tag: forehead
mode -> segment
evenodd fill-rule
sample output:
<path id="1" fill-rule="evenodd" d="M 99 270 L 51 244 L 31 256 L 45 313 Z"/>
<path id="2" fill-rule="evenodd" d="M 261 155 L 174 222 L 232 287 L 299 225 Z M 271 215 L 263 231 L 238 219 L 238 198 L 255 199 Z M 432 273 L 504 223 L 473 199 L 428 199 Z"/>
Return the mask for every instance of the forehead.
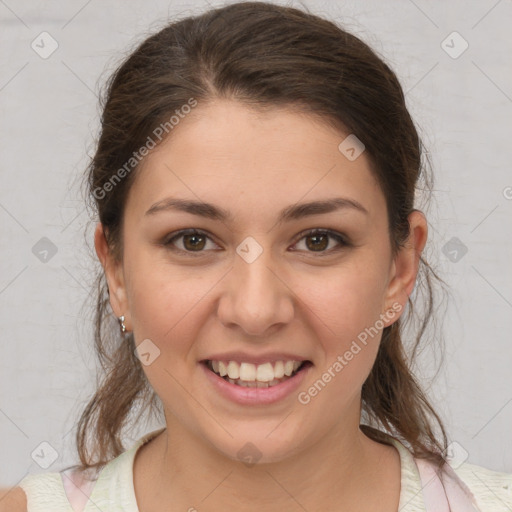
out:
<path id="1" fill-rule="evenodd" d="M 355 159 L 348 159 L 338 146 L 349 136 L 310 115 L 286 109 L 272 109 L 260 112 L 236 101 L 220 100 L 207 104 L 200 104 L 174 127 L 169 137 L 148 155 L 139 170 L 129 195 L 127 210 L 137 210 L 138 218 L 154 203 L 170 195 L 220 204 L 238 205 L 241 210 L 274 212 L 291 203 L 321 199 L 342 195 L 353 199 L 364 205 L 372 215 L 381 215 L 385 204 L 380 188 L 370 168 L 370 161 L 364 152 Z"/>

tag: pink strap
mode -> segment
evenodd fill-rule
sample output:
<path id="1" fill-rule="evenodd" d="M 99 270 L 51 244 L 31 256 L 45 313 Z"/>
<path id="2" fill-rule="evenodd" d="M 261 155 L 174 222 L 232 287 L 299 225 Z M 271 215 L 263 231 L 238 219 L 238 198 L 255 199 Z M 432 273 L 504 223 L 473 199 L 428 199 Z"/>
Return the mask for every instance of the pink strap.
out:
<path id="1" fill-rule="evenodd" d="M 61 476 L 67 498 L 74 512 L 82 512 L 86 505 L 93 488 L 96 481 L 88 479 L 78 471 L 71 469 L 61 472 Z"/>
<path id="2" fill-rule="evenodd" d="M 461 479 L 456 474 L 452 467 L 446 464 L 440 478 L 434 464 L 424 459 L 420 459 L 414 458 L 419 471 L 425 504 L 427 512 L 481 512 L 471 491 Z"/>
<path id="3" fill-rule="evenodd" d="M 427 512 L 450 512 L 450 508 L 441 479 L 438 476 L 435 470 L 435 466 L 424 459 L 414 459 L 418 468 L 420 476 L 425 506 Z"/>

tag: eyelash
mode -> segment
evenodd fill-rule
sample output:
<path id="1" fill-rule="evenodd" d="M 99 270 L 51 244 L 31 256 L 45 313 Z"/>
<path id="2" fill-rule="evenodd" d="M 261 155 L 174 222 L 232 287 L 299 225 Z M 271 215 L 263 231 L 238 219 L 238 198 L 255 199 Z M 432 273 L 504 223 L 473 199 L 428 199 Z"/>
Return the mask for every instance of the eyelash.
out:
<path id="1" fill-rule="evenodd" d="M 340 245 L 339 247 L 317 252 L 318 255 L 323 256 L 328 255 L 334 251 L 340 250 L 344 247 L 349 247 L 351 244 L 340 234 L 335 231 L 324 229 L 317 228 L 305 231 L 300 233 L 297 241 L 294 245 L 301 241 L 305 237 L 319 235 L 326 235 L 337 241 Z M 172 251 L 184 253 L 188 256 L 197 257 L 203 255 L 204 250 L 198 251 L 189 251 L 177 248 L 172 245 L 174 241 L 186 235 L 200 235 L 212 240 L 208 233 L 198 229 L 191 228 L 189 229 L 179 231 L 171 237 L 166 239 L 163 243 L 164 246 Z M 313 254 L 317 251 L 305 251 Z"/>

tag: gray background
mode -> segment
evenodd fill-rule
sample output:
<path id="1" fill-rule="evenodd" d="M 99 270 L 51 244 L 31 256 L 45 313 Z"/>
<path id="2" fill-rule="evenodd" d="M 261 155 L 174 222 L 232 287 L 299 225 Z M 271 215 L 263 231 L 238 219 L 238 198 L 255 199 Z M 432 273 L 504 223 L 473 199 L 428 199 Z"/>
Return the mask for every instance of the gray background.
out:
<path id="1" fill-rule="evenodd" d="M 125 52 L 145 36 L 161 27 L 168 15 L 197 13 L 208 7 L 206 2 L 130 1 L 68 1 L 0 0 L 0 146 L 1 150 L 0 223 L 0 319 L 3 356 L 0 363 L 0 485 L 14 485 L 29 472 L 44 471 L 31 454 L 52 449 L 39 443 L 48 442 L 59 455 L 47 471 L 57 471 L 76 460 L 73 446 L 75 422 L 94 385 L 95 365 L 91 336 L 92 310 L 84 304 L 92 283 L 93 228 L 80 193 L 81 176 L 98 127 L 98 88 Z M 436 193 L 429 214 L 430 237 L 426 254 L 453 290 L 441 328 L 446 344 L 446 361 L 428 392 L 444 418 L 455 452 L 472 462 L 498 471 L 512 472 L 512 346 L 512 196 L 511 149 L 512 77 L 510 71 L 512 6 L 510 1 L 434 2 L 405 0 L 386 2 L 366 1 L 303 2 L 311 11 L 344 24 L 376 49 L 394 67 L 405 89 L 408 105 L 431 153 L 436 179 Z M 421 355 L 421 381 L 428 385 L 439 360 L 436 342 Z M 47 31 L 59 47 L 45 59 L 31 47 L 32 43 L 41 53 L 52 48 Z M 49 239 L 58 252 L 43 255 L 41 238 Z M 141 435 L 155 426 L 140 425 Z"/>

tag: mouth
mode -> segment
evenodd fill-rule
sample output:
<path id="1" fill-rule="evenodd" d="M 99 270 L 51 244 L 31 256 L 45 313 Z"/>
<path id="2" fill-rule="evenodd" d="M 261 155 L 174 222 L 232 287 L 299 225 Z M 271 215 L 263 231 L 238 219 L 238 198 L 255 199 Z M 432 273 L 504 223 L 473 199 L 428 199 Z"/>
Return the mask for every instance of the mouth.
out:
<path id="1" fill-rule="evenodd" d="M 238 363 L 234 361 L 226 361 L 204 360 L 200 362 L 210 371 L 227 382 L 236 386 L 250 388 L 268 388 L 276 386 L 294 377 L 314 364 L 308 360 L 300 361 L 278 361 L 273 364 L 269 362 L 261 365 L 256 365 L 249 363 Z"/>

